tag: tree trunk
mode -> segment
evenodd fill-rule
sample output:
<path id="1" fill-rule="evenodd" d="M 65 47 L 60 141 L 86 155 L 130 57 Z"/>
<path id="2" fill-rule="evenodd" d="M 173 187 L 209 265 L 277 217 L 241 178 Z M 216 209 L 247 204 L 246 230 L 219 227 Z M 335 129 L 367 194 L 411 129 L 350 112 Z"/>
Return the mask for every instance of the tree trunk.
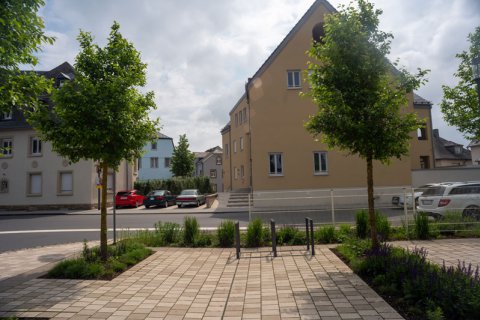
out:
<path id="1" fill-rule="evenodd" d="M 368 205 L 369 219 L 371 234 L 372 245 L 374 248 L 379 246 L 379 243 L 377 235 L 376 224 L 375 210 L 374 203 L 373 177 L 373 161 L 372 156 L 367 156 L 367 177 L 368 199 Z"/>
<path id="2" fill-rule="evenodd" d="M 108 166 L 105 162 L 102 165 L 102 185 L 101 208 L 101 215 L 100 238 L 100 248 L 101 258 L 103 262 L 106 262 L 108 258 L 107 250 L 107 188 L 108 170 Z"/>

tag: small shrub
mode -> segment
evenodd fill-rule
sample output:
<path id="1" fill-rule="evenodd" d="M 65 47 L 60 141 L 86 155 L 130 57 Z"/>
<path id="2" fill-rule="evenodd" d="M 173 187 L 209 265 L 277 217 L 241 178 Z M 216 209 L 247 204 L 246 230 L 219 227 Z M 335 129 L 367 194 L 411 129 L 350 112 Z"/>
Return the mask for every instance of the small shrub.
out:
<path id="1" fill-rule="evenodd" d="M 314 237 L 317 243 L 332 243 L 336 242 L 335 228 L 332 226 L 324 226 L 314 231 Z"/>
<path id="2" fill-rule="evenodd" d="M 338 241 L 342 243 L 346 241 L 352 237 L 353 236 L 352 229 L 351 225 L 345 224 L 344 224 L 340 225 L 336 238 L 337 240 Z"/>
<path id="3" fill-rule="evenodd" d="M 420 212 L 415 215 L 414 219 L 415 223 L 415 235 L 417 239 L 425 240 L 429 239 L 430 232 L 429 227 L 429 222 L 428 217 L 425 213 L 421 212 Z"/>
<path id="4" fill-rule="evenodd" d="M 388 220 L 387 216 L 378 211 L 375 212 L 376 225 L 378 237 L 380 241 L 387 241 L 389 238 L 391 230 L 391 225 L 389 221 Z"/>
<path id="5" fill-rule="evenodd" d="M 166 222 L 166 223 L 158 225 L 158 229 L 161 235 L 160 238 L 161 238 L 161 242 L 165 245 L 169 245 L 174 243 L 178 241 L 180 232 L 180 225 L 176 223 L 168 222 Z"/>
<path id="6" fill-rule="evenodd" d="M 356 229 L 357 237 L 361 239 L 365 239 L 367 237 L 368 223 L 368 212 L 365 210 L 358 210 L 356 214 Z"/>
<path id="7" fill-rule="evenodd" d="M 235 239 L 235 225 L 234 221 L 230 220 L 226 220 L 228 221 L 222 221 L 218 228 L 217 229 L 217 236 L 220 248 L 221 247 L 232 247 L 234 243 Z"/>
<path id="8" fill-rule="evenodd" d="M 263 236 L 264 231 L 262 223 L 262 219 L 256 218 L 249 223 L 247 229 L 246 242 L 246 246 L 249 247 L 259 247 L 263 245 L 264 235 Z"/>
<path id="9" fill-rule="evenodd" d="M 197 247 L 211 247 L 214 242 L 213 239 L 214 237 L 215 236 L 207 232 L 200 232 L 197 237 L 194 245 Z"/>
<path id="10" fill-rule="evenodd" d="M 300 231 L 298 229 L 292 226 L 285 226 L 281 228 L 280 228 L 277 233 L 277 242 L 278 244 L 282 244 L 293 245 L 294 240 L 297 235 Z"/>
<path id="11" fill-rule="evenodd" d="M 196 218 L 194 217 L 185 217 L 184 220 L 184 232 L 183 236 L 184 244 L 188 246 L 194 246 L 198 237 L 200 230 L 199 225 Z"/>

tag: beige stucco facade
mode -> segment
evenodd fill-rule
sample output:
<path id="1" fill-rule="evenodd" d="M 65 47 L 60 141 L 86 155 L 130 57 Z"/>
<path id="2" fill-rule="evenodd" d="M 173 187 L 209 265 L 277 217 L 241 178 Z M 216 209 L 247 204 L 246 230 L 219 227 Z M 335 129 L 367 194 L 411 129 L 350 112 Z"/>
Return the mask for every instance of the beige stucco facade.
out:
<path id="1" fill-rule="evenodd" d="M 225 151 L 224 180 L 225 190 L 237 190 L 252 187 L 254 191 L 267 190 L 338 188 L 366 187 L 366 162 L 359 158 L 337 150 L 330 150 L 305 130 L 304 126 L 310 115 L 316 114 L 317 108 L 308 97 L 301 97 L 299 93 L 308 91 L 308 85 L 304 80 L 308 57 L 305 52 L 311 47 L 312 31 L 315 25 L 324 20 L 324 16 L 334 9 L 324 1 L 317 1 L 249 82 L 247 92 L 234 107 L 230 113 L 230 122 L 222 131 L 223 146 Z M 390 166 L 374 163 L 374 182 L 376 186 L 400 186 L 411 185 L 411 169 L 420 168 L 420 156 L 426 156 L 433 162 L 432 145 L 430 139 L 418 141 L 416 132 L 412 132 L 411 153 L 400 160 L 392 160 Z M 426 118 L 427 130 L 431 130 L 430 108 L 414 109 L 413 94 L 408 94 L 409 103 L 406 112 L 417 112 L 420 118 Z M 300 71 L 301 77 L 300 86 L 296 88 L 287 88 L 287 73 L 292 70 Z M 321 153 L 325 157 L 326 166 L 319 172 L 314 170 L 314 153 Z M 282 174 L 271 174 L 271 162 L 272 156 L 281 158 Z M 243 150 L 240 150 L 240 139 L 243 139 Z M 240 173 L 243 166 L 244 176 Z"/>
<path id="2" fill-rule="evenodd" d="M 41 151 L 36 154 L 32 154 L 32 138 L 39 138 L 35 131 L 23 129 L 21 130 L 0 130 L 0 139 L 12 139 L 12 150 L 11 155 L 4 155 L 0 157 L 0 180 L 7 183 L 7 189 L 3 188 L 0 193 L 0 209 L 38 209 L 61 208 L 91 208 L 97 206 L 98 196 L 96 167 L 94 162 L 82 160 L 72 165 L 65 159 L 52 152 L 51 143 L 41 141 Z M 134 167 L 124 161 L 116 175 L 116 190 L 132 188 L 137 173 Z M 109 194 L 113 197 L 112 183 L 109 181 Z M 113 172 L 109 177 L 113 177 Z"/>

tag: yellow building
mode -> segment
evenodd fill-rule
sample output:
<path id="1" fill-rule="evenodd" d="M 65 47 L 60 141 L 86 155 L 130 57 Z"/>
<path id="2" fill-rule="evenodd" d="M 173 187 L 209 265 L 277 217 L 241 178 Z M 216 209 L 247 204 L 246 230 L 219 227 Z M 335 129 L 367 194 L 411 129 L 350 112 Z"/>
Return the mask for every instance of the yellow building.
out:
<path id="1" fill-rule="evenodd" d="M 230 121 L 221 131 L 224 150 L 224 190 L 277 190 L 366 187 L 366 162 L 358 157 L 336 150 L 329 150 L 326 145 L 315 140 L 303 127 L 309 116 L 317 113 L 317 106 L 313 104 L 309 98 L 300 97 L 298 93 L 308 90 L 308 85 L 303 78 L 308 59 L 306 52 L 311 46 L 313 34 L 324 21 L 324 16 L 336 11 L 327 1 L 317 0 L 247 83 L 244 94 L 230 112 Z M 417 95 L 409 94 L 408 112 L 417 112 L 420 118 L 426 119 L 426 127 L 418 132 L 412 132 L 411 154 L 399 160 L 393 160 L 389 166 L 374 163 L 374 181 L 376 186 L 404 186 L 411 185 L 411 169 L 434 167 L 431 137 L 431 104 Z"/>

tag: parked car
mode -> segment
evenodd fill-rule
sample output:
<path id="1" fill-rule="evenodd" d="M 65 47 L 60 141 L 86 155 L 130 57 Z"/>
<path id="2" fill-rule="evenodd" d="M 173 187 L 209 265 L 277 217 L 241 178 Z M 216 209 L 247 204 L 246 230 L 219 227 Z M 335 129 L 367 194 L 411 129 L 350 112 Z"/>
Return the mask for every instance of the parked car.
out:
<path id="1" fill-rule="evenodd" d="M 166 208 L 170 205 L 175 205 L 176 203 L 176 196 L 171 194 L 172 193 L 168 190 L 154 190 L 150 192 L 149 192 L 145 198 L 143 202 L 144 205 L 147 209 L 152 206 L 164 207 Z"/>
<path id="2" fill-rule="evenodd" d="M 461 212 L 464 217 L 475 217 L 476 219 L 480 219 L 480 181 L 476 181 L 474 182 L 451 182 L 435 184 L 427 188 L 419 199 L 419 204 L 416 210 L 424 212 L 436 218 L 442 217 L 448 212 Z"/>
<path id="3" fill-rule="evenodd" d="M 117 192 L 115 199 L 115 202 L 116 208 L 123 207 L 138 207 L 142 205 L 144 200 L 144 196 L 142 192 L 138 190 L 124 190 L 126 191 L 121 191 Z"/>
<path id="4" fill-rule="evenodd" d="M 413 203 L 415 203 L 415 206 L 418 206 L 418 200 L 419 198 L 427 188 L 435 184 L 431 183 L 413 189 L 413 193 L 414 201 L 412 201 L 412 194 L 411 190 L 408 190 L 406 196 L 406 203 L 408 208 L 413 208 Z M 392 197 L 392 205 L 397 206 L 403 208 L 405 203 L 403 194 L 399 195 L 396 195 Z"/>
<path id="5" fill-rule="evenodd" d="M 198 207 L 206 202 L 206 198 L 205 195 L 201 194 L 198 189 L 187 189 L 182 191 L 180 195 L 178 195 L 176 199 L 176 203 L 179 208 L 188 205 L 194 205 Z"/>

